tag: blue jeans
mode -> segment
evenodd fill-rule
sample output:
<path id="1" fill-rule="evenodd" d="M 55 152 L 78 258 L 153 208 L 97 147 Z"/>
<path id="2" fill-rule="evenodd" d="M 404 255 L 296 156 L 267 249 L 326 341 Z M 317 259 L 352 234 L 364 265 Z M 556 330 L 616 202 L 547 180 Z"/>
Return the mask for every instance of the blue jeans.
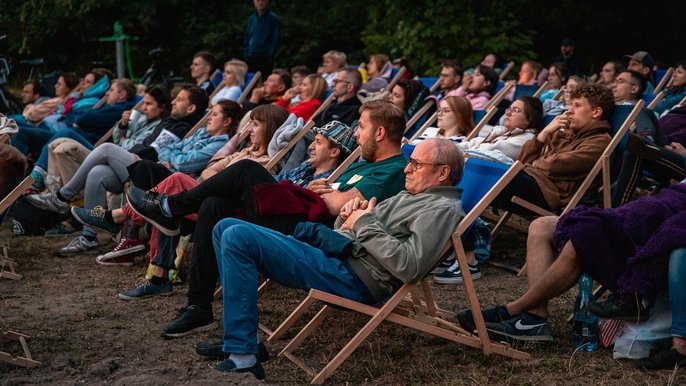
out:
<path id="1" fill-rule="evenodd" d="M 17 134 L 12 137 L 11 142 L 12 146 L 13 146 L 26 155 L 30 153 L 38 153 L 41 149 L 50 139 L 54 134 L 50 129 L 38 126 L 28 125 L 19 125 L 19 130 Z"/>
<path id="2" fill-rule="evenodd" d="M 234 218 L 225 218 L 214 227 L 212 238 L 217 260 L 223 291 L 224 318 L 223 351 L 227 353 L 257 353 L 258 308 L 257 303 L 258 272 L 286 287 L 307 290 L 312 288 L 328 292 L 348 299 L 369 304 L 373 303 L 372 297 L 367 288 L 353 272 L 339 259 L 326 256 L 321 250 L 275 231 Z"/>
<path id="3" fill-rule="evenodd" d="M 673 251 L 670 257 L 668 282 L 669 288 L 669 296 L 672 313 L 672 327 L 671 331 L 673 336 L 686 338 L 686 252 L 686 248 L 681 248 Z"/>
<path id="4" fill-rule="evenodd" d="M 36 165 L 41 166 L 45 170 L 47 170 L 48 158 L 48 151 L 49 153 L 48 145 L 55 140 L 59 138 L 70 138 L 75 140 L 86 147 L 87 149 L 91 150 L 93 149 L 93 145 L 90 141 L 79 134 L 72 129 L 64 129 L 51 134 L 46 142 L 43 147 L 37 160 L 36 161 Z"/>

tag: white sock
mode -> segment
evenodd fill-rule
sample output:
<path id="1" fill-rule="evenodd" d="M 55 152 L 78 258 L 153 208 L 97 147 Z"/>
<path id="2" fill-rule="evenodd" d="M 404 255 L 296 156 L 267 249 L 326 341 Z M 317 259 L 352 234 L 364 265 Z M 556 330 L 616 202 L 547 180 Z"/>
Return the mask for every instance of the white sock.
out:
<path id="1" fill-rule="evenodd" d="M 232 353 L 229 358 L 235 363 L 238 369 L 251 367 L 257 363 L 256 355 L 252 354 L 238 354 Z"/>

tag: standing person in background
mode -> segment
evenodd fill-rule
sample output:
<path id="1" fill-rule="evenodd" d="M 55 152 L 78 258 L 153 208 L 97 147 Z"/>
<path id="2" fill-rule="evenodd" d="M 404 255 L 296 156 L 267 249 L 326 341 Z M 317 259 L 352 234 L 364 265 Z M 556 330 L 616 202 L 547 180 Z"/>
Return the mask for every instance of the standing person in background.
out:
<path id="1" fill-rule="evenodd" d="M 269 10 L 269 0 L 254 0 L 255 12 L 249 18 L 243 43 L 245 60 L 248 64 L 250 71 L 259 71 L 263 74 L 270 74 L 274 66 L 274 60 L 280 34 L 280 25 L 279 18 L 273 11 Z"/>
<path id="2" fill-rule="evenodd" d="M 582 57 L 575 53 L 575 42 L 570 38 L 566 38 L 561 41 L 560 50 L 560 54 L 555 58 L 554 63 L 562 62 L 567 65 L 570 75 L 586 75 L 588 72 L 588 65 Z"/>

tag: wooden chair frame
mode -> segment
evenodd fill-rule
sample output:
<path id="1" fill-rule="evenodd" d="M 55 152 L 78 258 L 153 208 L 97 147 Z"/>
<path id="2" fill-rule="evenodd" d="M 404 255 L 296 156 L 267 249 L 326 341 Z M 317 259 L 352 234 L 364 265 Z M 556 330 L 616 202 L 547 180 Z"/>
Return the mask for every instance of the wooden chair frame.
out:
<path id="1" fill-rule="evenodd" d="M 94 148 L 98 147 L 99 146 L 109 140 L 112 136 L 118 122 L 117 122 L 94 144 Z M 137 111 L 142 114 L 141 110 L 143 101 L 142 98 L 132 109 Z"/>
<path id="2" fill-rule="evenodd" d="M 491 106 L 496 106 L 504 99 L 505 95 L 509 93 L 510 89 L 515 86 L 515 82 L 513 81 L 509 81 L 504 84 L 503 88 L 494 95 L 484 107 L 485 110 L 488 110 Z"/>
<path id="3" fill-rule="evenodd" d="M 467 137 L 468 141 L 476 137 L 483 128 L 490 120 L 494 116 L 498 109 L 494 106 L 492 106 L 487 109 L 486 113 L 469 134 Z"/>
<path id="4" fill-rule="evenodd" d="M 654 95 L 660 93 L 665 86 L 669 86 L 670 83 L 671 85 L 672 80 L 672 76 L 674 71 L 674 67 L 669 67 L 659 83 L 656 86 L 653 91 Z"/>
<path id="5" fill-rule="evenodd" d="M 560 215 L 564 215 L 576 207 L 593 183 L 598 175 L 601 173 L 603 204 L 605 208 L 611 207 L 611 181 L 610 174 L 611 170 L 610 165 L 611 156 L 630 128 L 644 105 L 644 101 L 639 100 L 627 117 L 613 136 L 610 142 L 600 156 L 569 202 L 563 209 Z M 551 216 L 556 214 L 535 205 L 519 197 L 514 196 L 510 201 L 534 213 L 539 216 Z M 506 224 L 511 216 L 511 212 L 505 212 L 497 222 L 493 229 L 492 234 L 496 234 L 499 229 Z M 518 271 L 518 276 L 524 275 L 525 271 L 526 263 Z"/>
<path id="6" fill-rule="evenodd" d="M 499 77 L 500 80 L 504 80 L 505 78 L 513 68 L 515 64 L 515 62 L 514 61 L 510 61 L 500 74 Z"/>
<path id="7" fill-rule="evenodd" d="M 660 91 L 660 92 L 656 94 L 656 95 L 653 99 L 648 105 L 647 108 L 648 110 L 652 110 L 656 107 L 658 103 L 660 103 L 665 96 L 664 91 Z"/>
<path id="8" fill-rule="evenodd" d="M 390 92 L 393 88 L 398 82 L 408 69 L 404 66 L 402 66 L 386 87 L 385 89 Z"/>
<path id="9" fill-rule="evenodd" d="M 1 135 L 0 136 L 0 144 L 9 143 L 11 138 L 10 134 L 5 133 Z"/>
<path id="10" fill-rule="evenodd" d="M 531 360 L 531 354 L 517 350 L 506 344 L 491 341 L 488 335 L 478 299 L 471 276 L 467 271 L 463 278 L 478 335 L 478 337 L 445 319 L 453 314 L 438 308 L 433 298 L 430 281 L 427 277 L 418 283 L 406 283 L 386 301 L 378 307 L 363 304 L 318 290 L 312 289 L 308 295 L 283 323 L 267 339 L 271 342 L 278 339 L 296 323 L 317 300 L 326 303 L 321 309 L 287 345 L 279 354 L 303 369 L 312 377 L 311 384 L 321 384 L 349 357 L 382 322 L 386 321 L 398 324 L 454 342 L 481 349 L 485 355 L 496 354 L 520 360 Z M 316 371 L 292 354 L 323 322 L 322 321 L 334 311 L 333 306 L 367 315 L 372 317 L 321 371 Z M 458 224 L 451 237 L 435 260 L 438 262 L 445 253 L 453 249 L 461 266 L 467 266 L 467 260 L 460 236 L 467 230 L 480 214 L 524 166 L 520 162 L 516 162 Z"/>
<path id="11" fill-rule="evenodd" d="M 13 331 L 5 331 L 3 327 L 0 331 L 3 338 L 20 342 L 24 356 L 15 356 L 0 350 L 0 362 L 5 362 L 13 365 L 30 368 L 40 365 L 40 362 L 34 360 L 32 356 L 26 341 L 29 336 Z M 20 197 L 27 188 L 33 184 L 33 178 L 28 176 L 0 202 L 0 215 L 10 208 L 13 203 Z M 23 277 L 15 272 L 16 262 L 8 257 L 6 246 L 2 246 L 2 255 L 0 258 L 0 278 L 7 278 L 15 280 L 21 279 Z"/>

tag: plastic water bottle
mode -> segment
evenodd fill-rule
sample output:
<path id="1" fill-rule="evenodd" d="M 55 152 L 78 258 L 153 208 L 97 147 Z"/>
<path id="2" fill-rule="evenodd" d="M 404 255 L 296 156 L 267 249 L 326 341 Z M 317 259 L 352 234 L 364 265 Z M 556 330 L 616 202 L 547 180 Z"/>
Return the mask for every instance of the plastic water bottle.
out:
<path id="1" fill-rule="evenodd" d="M 573 318 L 573 341 L 574 347 L 581 351 L 591 352 L 595 350 L 598 346 L 599 339 L 598 334 L 598 317 L 589 312 L 587 307 L 589 302 L 593 296 L 592 292 L 593 282 L 589 276 L 582 274 L 579 280 L 579 293 L 576 299 L 575 304 Z"/>

